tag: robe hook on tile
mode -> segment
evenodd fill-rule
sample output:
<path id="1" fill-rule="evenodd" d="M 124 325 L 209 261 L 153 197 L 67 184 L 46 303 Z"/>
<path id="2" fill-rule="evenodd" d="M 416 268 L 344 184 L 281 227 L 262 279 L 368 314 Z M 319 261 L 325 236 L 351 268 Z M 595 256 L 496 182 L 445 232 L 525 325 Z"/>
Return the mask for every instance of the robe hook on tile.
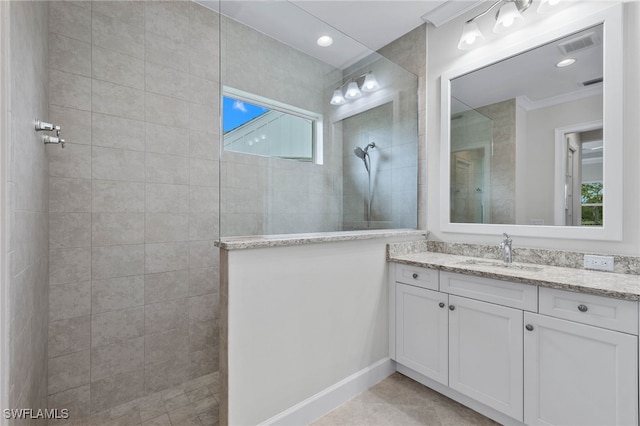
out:
<path id="1" fill-rule="evenodd" d="M 65 140 L 60 137 L 61 126 L 56 125 L 51 123 L 44 122 L 37 119 L 35 121 L 35 131 L 55 131 L 57 135 L 53 136 L 47 135 L 43 136 L 43 140 L 44 144 L 60 144 L 63 149 L 65 145 Z"/>

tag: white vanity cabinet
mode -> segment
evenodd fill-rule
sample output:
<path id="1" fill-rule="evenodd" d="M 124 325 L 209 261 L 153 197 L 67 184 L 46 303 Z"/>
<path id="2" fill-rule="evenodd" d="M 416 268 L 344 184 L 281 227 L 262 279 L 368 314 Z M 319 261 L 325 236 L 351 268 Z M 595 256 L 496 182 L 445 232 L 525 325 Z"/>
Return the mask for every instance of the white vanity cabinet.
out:
<path id="1" fill-rule="evenodd" d="M 638 336 L 626 332 L 637 332 L 638 323 L 636 302 L 541 288 L 540 293 L 540 312 L 555 316 L 525 313 L 525 373 L 524 377 L 525 401 L 524 422 L 530 425 L 638 425 Z M 600 323 L 608 328 L 590 325 Z"/>
<path id="2" fill-rule="evenodd" d="M 516 309 L 457 296 L 449 295 L 449 387 L 467 396 L 522 422 L 523 386 L 523 311 Z"/>
<path id="3" fill-rule="evenodd" d="M 396 361 L 440 383 L 448 385 L 448 295 L 440 292 L 398 283 L 396 287 Z"/>
<path id="4" fill-rule="evenodd" d="M 392 300 L 391 356 L 398 364 L 398 370 L 448 396 L 502 423 L 522 423 L 532 425 L 638 425 L 638 324 L 638 302 L 447 272 L 396 264 L 390 296 Z"/>

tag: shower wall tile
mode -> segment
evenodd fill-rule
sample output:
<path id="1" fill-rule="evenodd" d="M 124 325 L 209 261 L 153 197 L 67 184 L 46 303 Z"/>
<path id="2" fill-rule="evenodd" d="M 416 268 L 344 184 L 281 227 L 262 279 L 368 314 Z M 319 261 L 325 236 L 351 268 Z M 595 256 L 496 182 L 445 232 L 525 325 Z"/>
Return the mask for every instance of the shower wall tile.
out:
<path id="1" fill-rule="evenodd" d="M 160 154 L 146 153 L 146 166 L 145 170 L 146 178 L 146 182 L 153 183 L 182 184 L 189 184 L 189 161 L 186 157 L 182 157 Z"/>
<path id="2" fill-rule="evenodd" d="M 137 306 L 142 306 L 144 302 L 144 275 L 133 276 L 93 281 L 92 284 L 91 309 L 93 314 Z"/>
<path id="3" fill-rule="evenodd" d="M 87 111 L 91 109 L 91 79 L 88 77 L 61 71 L 51 69 L 49 74 L 50 102 L 55 105 L 73 108 Z"/>
<path id="4" fill-rule="evenodd" d="M 186 269 L 189 267 L 188 243 L 184 242 L 178 242 L 174 243 L 149 243 L 145 245 L 145 273 L 153 273 L 171 271 Z"/>
<path id="5" fill-rule="evenodd" d="M 83 144 L 66 143 L 64 151 L 57 146 L 52 146 L 48 147 L 47 151 L 49 155 L 49 173 L 51 177 L 85 178 L 90 180 L 91 176 L 91 147 Z"/>
<path id="6" fill-rule="evenodd" d="M 144 342 L 145 338 L 141 337 L 103 346 L 91 348 L 91 377 L 93 381 L 98 380 L 118 374 L 134 370 L 142 367 L 144 362 Z"/>
<path id="7" fill-rule="evenodd" d="M 91 244 L 91 217 L 90 213 L 50 213 L 49 218 L 49 243 L 51 249 L 81 247 L 89 247 Z"/>
<path id="8" fill-rule="evenodd" d="M 189 270 L 173 271 L 145 275 L 144 294 L 145 304 L 149 304 L 172 300 L 186 298 L 189 294 Z"/>
<path id="9" fill-rule="evenodd" d="M 93 212 L 132 213 L 143 213 L 145 210 L 145 184 L 143 183 L 118 181 L 100 180 L 93 179 L 92 182 L 92 208 Z"/>
<path id="10" fill-rule="evenodd" d="M 52 2 L 49 6 L 49 29 L 50 33 L 56 34 L 91 43 L 91 10 L 76 5 L 70 2 Z"/>
<path id="11" fill-rule="evenodd" d="M 49 320 L 53 321 L 89 315 L 91 312 L 91 281 L 68 284 L 63 284 L 49 287 Z"/>
<path id="12" fill-rule="evenodd" d="M 187 241 L 189 236 L 189 215 L 185 214 L 147 214 L 145 217 L 145 242 L 148 243 L 174 242 L 179 241 Z"/>
<path id="13" fill-rule="evenodd" d="M 219 349 L 218 345 L 201 351 L 190 352 L 189 356 L 190 358 L 189 371 L 189 378 L 196 378 L 213 371 L 218 368 L 219 362 Z"/>
<path id="14" fill-rule="evenodd" d="M 100 279 L 117 277 L 121 277 L 144 274 L 145 256 L 145 246 L 141 244 L 139 245 L 128 245 L 100 247 L 93 247 L 91 256 L 92 266 L 92 279 Z"/>
<path id="15" fill-rule="evenodd" d="M 155 153 L 182 156 L 188 156 L 189 142 L 188 135 L 182 128 L 165 126 L 158 124 L 151 124 L 147 123 L 146 128 L 146 151 Z"/>
<path id="16" fill-rule="evenodd" d="M 177 42 L 184 43 L 188 40 L 189 27 L 188 2 L 150 2 L 145 5 L 145 27 L 148 32 L 157 34 L 161 34 Z"/>
<path id="17" fill-rule="evenodd" d="M 144 215 L 141 213 L 94 213 L 92 216 L 92 246 L 99 246 L 144 243 Z"/>
<path id="18" fill-rule="evenodd" d="M 86 281 L 90 281 L 91 277 L 91 249 L 88 247 L 84 248 L 76 248 L 51 250 L 49 256 L 49 284 L 52 285 Z"/>
<path id="19" fill-rule="evenodd" d="M 144 336 L 144 306 L 135 307 L 91 315 L 91 346 L 94 347 L 106 345 Z"/>
<path id="20" fill-rule="evenodd" d="M 189 131 L 189 156 L 197 158 L 217 161 L 219 157 L 219 134 L 194 131 Z"/>
<path id="21" fill-rule="evenodd" d="M 138 58 L 113 50 L 94 46 L 92 50 L 92 78 L 107 81 L 113 83 L 138 89 L 144 89 L 145 81 L 145 64 L 143 59 Z"/>
<path id="22" fill-rule="evenodd" d="M 188 351 L 188 344 L 189 332 L 188 327 L 183 327 L 172 330 L 149 335 L 145 336 L 145 346 L 144 350 L 145 360 L 145 365 L 168 361 L 176 357 L 186 358 Z"/>
<path id="23" fill-rule="evenodd" d="M 217 370 L 217 358 L 204 362 L 205 351 L 218 346 L 214 318 L 217 311 L 218 250 L 213 244 L 218 235 L 218 127 L 219 29 L 217 13 L 190 2 L 77 2 L 66 4 L 52 3 L 50 20 L 56 23 L 82 21 L 79 29 L 50 29 L 50 45 L 56 56 L 49 65 L 51 92 L 60 99 L 50 101 L 50 119 L 63 127 L 63 135 L 69 142 L 64 151 L 48 148 L 51 199 L 43 199 L 52 209 L 51 225 L 50 303 L 49 356 L 56 377 L 49 391 L 50 401 L 66 405 L 80 416 L 101 411 L 156 391 L 180 385 L 196 374 L 204 375 Z M 64 367 L 72 365 L 65 357 L 73 355 L 83 359 L 81 379 L 70 378 Z M 26 248 L 18 261 L 22 264 L 34 257 Z M 24 295 L 22 304 L 33 304 L 31 296 Z M 31 217 L 20 217 L 20 223 L 31 223 Z M 203 298 L 198 304 L 190 299 Z"/>
<path id="24" fill-rule="evenodd" d="M 145 367 L 145 389 L 147 393 L 151 393 L 176 386 L 188 380 L 189 378 L 189 367 L 188 358 L 175 357 L 168 361 L 149 365 Z"/>
<path id="25" fill-rule="evenodd" d="M 157 184 L 149 183 L 146 186 L 146 213 L 188 213 L 190 205 L 190 199 L 189 195 L 190 187 L 186 185 Z"/>
<path id="26" fill-rule="evenodd" d="M 89 349 L 91 340 L 91 321 L 89 316 L 72 318 L 49 322 L 48 337 L 48 356 L 52 358 Z"/>
<path id="27" fill-rule="evenodd" d="M 186 101 L 180 100 L 167 96 L 146 92 L 145 118 L 147 122 L 176 127 L 187 128 L 189 121 L 188 109 Z"/>
<path id="28" fill-rule="evenodd" d="M 118 51 L 139 58 L 144 58 L 144 28 L 137 26 L 129 25 L 119 20 L 94 12 L 92 15 L 92 41 L 93 45 Z"/>
<path id="29" fill-rule="evenodd" d="M 198 269 L 192 268 L 189 273 L 188 286 L 188 292 L 189 296 L 193 296 L 202 295 L 219 291 L 218 290 L 219 275 L 217 268 L 202 268 Z"/>
<path id="30" fill-rule="evenodd" d="M 85 350 L 79 352 L 49 359 L 48 366 L 49 375 L 48 382 L 48 388 L 49 394 L 51 394 L 67 390 L 90 382 L 90 359 L 89 350 Z"/>
<path id="31" fill-rule="evenodd" d="M 91 382 L 91 412 L 97 412 L 135 399 L 144 395 L 144 369 L 137 369 L 107 377 L 101 380 Z"/>
<path id="32" fill-rule="evenodd" d="M 145 305 L 145 334 L 148 335 L 160 332 L 187 326 L 189 319 L 189 307 L 187 299 L 177 299 L 177 300 Z"/>
<path id="33" fill-rule="evenodd" d="M 75 388 L 49 395 L 48 399 L 49 407 L 66 407 L 69 411 L 69 417 L 78 419 L 86 417 L 90 414 L 90 385 L 86 384 Z"/>
<path id="34" fill-rule="evenodd" d="M 49 178 L 49 212 L 91 212 L 91 180 L 87 179 L 55 178 Z"/>
<path id="35" fill-rule="evenodd" d="M 91 44 L 89 43 L 66 37 L 60 35 L 52 34 L 49 40 L 49 68 L 86 76 L 91 77 Z"/>
<path id="36" fill-rule="evenodd" d="M 191 297 L 188 299 L 189 303 L 189 322 L 195 322 L 210 321 L 219 317 L 217 306 L 219 302 L 219 293 L 212 293 L 196 297 Z"/>
<path id="37" fill-rule="evenodd" d="M 189 94 L 188 90 L 189 84 L 189 77 L 187 73 L 179 71 L 174 68 L 147 62 L 145 69 L 145 90 L 152 93 L 169 96 L 185 100 L 189 100 Z"/>
<path id="38" fill-rule="evenodd" d="M 145 155 L 143 152 L 99 147 L 92 147 L 92 174 L 94 179 L 117 180 L 123 181 L 144 182 L 145 176 Z"/>
<path id="39" fill-rule="evenodd" d="M 193 186 L 218 186 L 219 182 L 219 166 L 217 161 L 203 160 L 201 159 L 189 158 L 190 184 Z"/>
<path id="40" fill-rule="evenodd" d="M 116 2 L 110 1 L 92 1 L 92 11 L 116 19 L 128 25 L 139 27 L 144 27 L 144 2 L 134 1 L 120 1 Z"/>
<path id="41" fill-rule="evenodd" d="M 147 63 L 152 63 L 162 65 L 173 68 L 179 71 L 185 72 L 189 72 L 189 52 L 186 44 L 178 42 L 158 34 L 147 32 L 145 36 L 145 59 Z"/>
<path id="42" fill-rule="evenodd" d="M 145 98 L 144 91 L 99 80 L 92 80 L 91 91 L 91 95 L 92 111 L 94 112 L 113 115 L 128 118 L 140 120 L 144 120 Z"/>
<path id="43" fill-rule="evenodd" d="M 60 106 L 50 105 L 49 110 L 49 120 L 54 123 L 65 123 L 62 127 L 62 134 L 67 143 L 80 144 L 91 144 L 91 113 L 88 111 L 84 111 Z"/>

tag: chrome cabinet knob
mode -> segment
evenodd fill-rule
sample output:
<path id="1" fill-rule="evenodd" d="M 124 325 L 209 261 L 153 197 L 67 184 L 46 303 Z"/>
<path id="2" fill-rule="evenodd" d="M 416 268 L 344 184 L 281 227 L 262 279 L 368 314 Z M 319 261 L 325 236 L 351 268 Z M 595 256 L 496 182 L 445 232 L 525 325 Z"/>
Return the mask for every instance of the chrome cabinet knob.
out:
<path id="1" fill-rule="evenodd" d="M 418 274 L 417 273 L 413 273 L 412 277 L 415 279 L 419 278 L 418 277 Z"/>
<path id="2" fill-rule="evenodd" d="M 455 310 L 455 306 L 453 305 L 449 305 L 449 310 L 453 311 Z"/>
<path id="3" fill-rule="evenodd" d="M 532 331 L 534 329 L 533 325 L 529 324 L 528 323 L 525 327 L 528 331 Z"/>
<path id="4" fill-rule="evenodd" d="M 578 306 L 578 310 L 581 312 L 586 312 L 588 311 L 588 307 L 586 305 L 582 304 L 581 304 Z"/>
<path id="5" fill-rule="evenodd" d="M 440 302 L 439 305 L 440 308 L 444 308 L 445 307 L 445 303 L 444 302 Z"/>

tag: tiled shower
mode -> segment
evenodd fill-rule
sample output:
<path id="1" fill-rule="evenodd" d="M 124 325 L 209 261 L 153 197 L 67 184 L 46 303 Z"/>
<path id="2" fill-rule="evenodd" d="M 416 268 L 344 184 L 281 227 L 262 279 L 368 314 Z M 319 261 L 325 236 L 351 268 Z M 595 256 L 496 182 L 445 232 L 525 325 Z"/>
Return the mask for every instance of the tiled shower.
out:
<path id="1" fill-rule="evenodd" d="M 50 235 L 48 395 L 51 407 L 73 402 L 74 416 L 84 416 L 212 373 L 218 370 L 217 310 L 218 304 L 218 261 L 213 243 L 218 237 L 218 132 L 215 122 L 218 115 L 218 14 L 191 2 L 49 2 L 49 121 L 62 124 L 67 146 L 49 146 L 49 219 Z"/>
<path id="2" fill-rule="evenodd" d="M 343 140 L 340 135 L 325 145 L 325 165 L 229 154 L 219 162 L 219 91 L 222 84 L 256 92 L 269 87 L 271 97 L 321 111 L 342 73 L 191 1 L 144 1 L 116 2 L 87 1 L 11 2 L 12 129 L 9 188 L 10 234 L 9 246 L 10 360 L 9 407 L 67 407 L 75 420 L 167 392 L 216 382 L 219 352 L 218 327 L 219 316 L 218 253 L 213 241 L 225 235 L 343 230 L 347 212 L 343 206 L 345 164 Z M 425 64 L 406 52 L 425 52 L 423 27 L 380 52 L 423 77 Z M 43 145 L 33 128 L 35 117 L 61 125 L 66 145 Z M 260 52 L 264 73 L 251 88 L 243 65 L 242 49 Z M 317 85 L 294 91 L 310 76 L 302 71 L 316 72 Z M 414 151 L 403 157 L 416 174 L 418 156 Z M 300 84 L 290 85 L 295 72 Z"/>

